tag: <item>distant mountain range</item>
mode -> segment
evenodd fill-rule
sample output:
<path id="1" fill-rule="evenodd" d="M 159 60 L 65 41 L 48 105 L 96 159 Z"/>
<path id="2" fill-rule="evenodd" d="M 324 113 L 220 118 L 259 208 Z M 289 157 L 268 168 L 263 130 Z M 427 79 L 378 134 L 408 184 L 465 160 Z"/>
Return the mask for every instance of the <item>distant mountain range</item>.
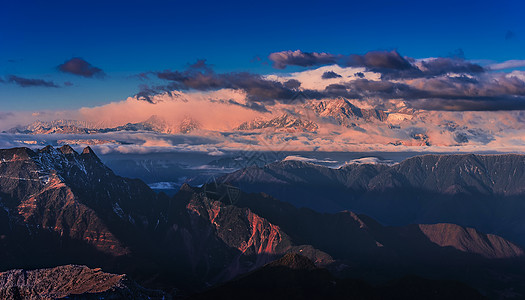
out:
<path id="1" fill-rule="evenodd" d="M 253 119 L 218 129 L 204 122 L 206 126 L 190 115 L 171 119 L 153 115 L 142 122 L 132 122 L 117 126 L 107 126 L 107 120 L 97 124 L 88 122 L 72 120 L 37 121 L 28 125 L 11 128 L 5 133 L 37 135 L 58 134 L 71 134 L 82 135 L 123 132 L 146 132 L 150 133 L 206 135 L 212 132 L 221 131 L 226 139 L 232 132 L 240 135 L 257 134 L 278 134 L 303 133 L 307 146 L 317 137 L 328 137 L 328 141 L 340 137 L 343 144 L 353 144 L 357 142 L 361 144 L 378 143 L 384 146 L 424 146 L 459 146 L 471 143 L 485 145 L 496 139 L 494 129 L 487 129 L 478 121 L 469 124 L 470 120 L 460 121 L 452 117 L 438 120 L 429 120 L 430 116 L 424 111 L 409 108 L 403 105 L 387 108 L 375 107 L 365 103 L 359 103 L 343 98 L 329 100 L 308 100 L 279 108 L 272 112 L 261 113 Z M 356 133 L 369 133 L 377 139 L 363 141 Z M 350 136 L 345 136 L 345 133 L 354 133 Z M 234 137 L 233 142 L 239 143 Z"/>
<path id="2" fill-rule="evenodd" d="M 525 244 L 525 223 L 522 217 L 525 212 L 525 202 L 522 201 L 525 194 L 525 156 L 509 154 L 505 155 L 427 155 L 410 158 L 391 166 L 383 164 L 348 164 L 337 169 L 325 167 L 302 161 L 285 161 L 273 163 L 262 167 L 252 166 L 225 176 L 220 179 L 246 191 L 267 193 L 277 198 L 291 203 L 298 207 L 306 207 L 325 212 L 335 212 L 346 209 L 362 212 L 371 216 L 386 224 L 396 225 L 423 223 L 449 222 L 472 227 L 504 236 L 521 244 Z"/>
<path id="3" fill-rule="evenodd" d="M 177 124 L 173 125 L 169 124 L 163 119 L 155 115 L 144 121 L 136 123 L 128 123 L 124 125 L 113 127 L 106 127 L 101 124 L 92 124 L 87 122 L 72 120 L 56 120 L 48 122 L 36 121 L 26 126 L 11 128 L 5 132 L 9 133 L 36 134 L 88 134 L 105 133 L 125 131 L 129 131 L 133 132 L 140 131 L 152 132 L 169 134 L 176 133 L 186 134 L 198 129 L 200 125 L 198 122 L 189 117 L 185 118 Z"/>
<path id="4" fill-rule="evenodd" d="M 141 181 L 117 176 L 101 162 L 89 147 L 79 154 L 67 145 L 56 149 L 49 146 L 36 151 L 26 148 L 0 149 L 0 256 L 0 270 L 46 268 L 69 264 L 93 266 L 118 274 L 125 273 L 145 287 L 163 290 L 173 295 L 189 295 L 259 268 L 289 253 L 300 253 L 318 266 L 325 268 L 338 278 L 360 278 L 371 282 L 396 279 L 410 274 L 437 279 L 451 279 L 465 282 L 491 297 L 503 295 L 505 290 L 512 287 L 515 293 L 525 296 L 524 250 L 517 245 L 498 236 L 452 224 L 435 224 L 386 227 L 364 215 L 346 211 L 329 214 L 298 208 L 264 194 L 248 194 L 233 186 L 217 182 L 198 187 L 184 186 L 172 197 L 155 193 Z M 318 168 L 314 165 L 287 161 L 262 168 L 296 166 L 294 175 L 287 175 L 297 184 L 301 178 L 320 179 L 319 184 L 330 184 L 335 187 L 344 177 L 337 174 L 338 170 Z M 378 174 L 389 171 L 389 167 L 378 165 L 359 165 L 352 174 Z M 365 186 L 366 177 L 356 176 L 352 186 Z M 268 178 L 261 175 L 255 179 L 265 184 Z M 323 182 L 318 174 L 331 175 Z M 520 192 L 518 187 L 508 192 Z M 271 179 L 272 184 L 283 182 L 279 181 Z"/>
<path id="5" fill-rule="evenodd" d="M 302 131 L 312 132 L 318 129 L 318 125 L 311 121 L 307 120 L 306 121 L 288 114 L 285 114 L 269 120 L 255 120 L 248 122 L 243 123 L 236 128 L 238 130 L 246 130 L 269 129 L 279 129 L 289 131 L 289 132 Z"/>
<path id="6" fill-rule="evenodd" d="M 356 127 L 357 123 L 382 122 L 387 122 L 392 114 L 390 120 L 411 119 L 415 111 L 389 112 L 378 109 L 362 109 L 353 104 L 348 100 L 341 98 L 332 100 L 318 101 L 309 101 L 299 106 L 303 109 L 303 113 L 285 112 L 270 118 L 260 118 L 240 124 L 232 129 L 245 131 L 249 130 L 270 129 L 284 130 L 290 132 L 302 131 L 315 132 L 319 127 L 316 121 L 325 121 L 338 124 L 345 127 Z M 199 122 L 188 116 L 176 124 L 172 124 L 157 115 L 154 115 L 142 122 L 132 123 L 114 127 L 108 127 L 101 124 L 95 124 L 88 122 L 72 120 L 36 121 L 29 125 L 12 128 L 6 132 L 10 133 L 41 134 L 87 134 L 124 131 L 146 131 L 169 134 L 180 133 L 188 133 L 201 128 Z"/>

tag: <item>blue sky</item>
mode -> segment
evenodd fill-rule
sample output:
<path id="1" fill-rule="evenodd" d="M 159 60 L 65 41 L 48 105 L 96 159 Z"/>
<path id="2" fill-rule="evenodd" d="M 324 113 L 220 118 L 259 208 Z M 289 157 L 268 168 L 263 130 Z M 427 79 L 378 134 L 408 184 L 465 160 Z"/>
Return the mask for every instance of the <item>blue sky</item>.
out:
<path id="1" fill-rule="evenodd" d="M 298 49 L 309 52 L 326 52 L 338 54 L 364 53 L 376 50 L 396 50 L 402 55 L 417 58 L 447 56 L 456 53 L 460 49 L 468 60 L 504 61 L 512 59 L 525 60 L 525 26 L 522 20 L 525 5 L 518 1 L 393 1 L 325 1 L 309 2 L 303 1 L 215 2 L 189 1 L 22 1 L 4 1 L 0 10 L 0 80 L 0 103 L 4 110 L 30 110 L 68 108 L 98 105 L 128 97 L 138 92 L 141 80 L 132 76 L 142 72 L 170 69 L 179 70 L 199 59 L 206 59 L 216 72 L 246 71 L 263 74 L 297 70 L 299 68 L 273 69 L 267 55 L 273 52 Z M 95 67 L 102 69 L 106 76 L 89 78 L 59 71 L 57 66 L 74 57 L 80 57 Z M 35 86 L 24 87 L 8 81 L 11 75 L 22 78 L 39 79 L 57 84 L 59 88 Z M 63 86 L 68 81 L 72 86 Z"/>

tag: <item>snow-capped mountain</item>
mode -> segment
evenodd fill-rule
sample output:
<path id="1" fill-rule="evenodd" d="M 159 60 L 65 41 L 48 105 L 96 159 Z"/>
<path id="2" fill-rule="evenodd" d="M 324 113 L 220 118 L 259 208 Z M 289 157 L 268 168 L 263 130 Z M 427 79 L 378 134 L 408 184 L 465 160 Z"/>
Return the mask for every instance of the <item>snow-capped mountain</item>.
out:
<path id="1" fill-rule="evenodd" d="M 107 127 L 84 121 L 70 120 L 64 120 L 60 119 L 48 122 L 44 121 L 36 121 L 26 126 L 21 126 L 9 129 L 5 132 L 9 133 L 30 134 L 90 134 L 116 132 L 127 131 L 136 132 L 140 131 L 170 134 L 175 134 L 180 133 L 185 134 L 200 128 L 200 124 L 192 118 L 188 117 L 182 120 L 179 124 L 175 125 L 170 124 L 164 119 L 156 115 L 153 115 L 145 121 L 134 123 L 129 123 L 114 127 Z"/>
<path id="2" fill-rule="evenodd" d="M 303 120 L 299 118 L 295 117 L 290 114 L 285 113 L 277 117 L 268 120 L 258 119 L 249 122 L 245 122 L 238 126 L 236 130 L 250 130 L 265 129 L 269 128 L 291 132 L 297 132 L 302 131 L 313 132 L 318 129 L 318 125 L 312 121 L 308 120 Z"/>
<path id="3" fill-rule="evenodd" d="M 185 134 L 187 134 L 198 129 L 200 129 L 201 126 L 199 122 L 192 118 L 191 117 L 187 116 L 180 122 L 179 126 L 179 130 L 178 132 Z"/>
<path id="4" fill-rule="evenodd" d="M 72 120 L 67 120 L 60 119 L 52 121 L 36 121 L 26 126 L 21 126 L 10 129 L 6 132 L 11 133 L 38 134 L 87 134 L 92 133 L 97 131 L 97 126 L 89 122 L 84 121 Z"/>
<path id="5" fill-rule="evenodd" d="M 388 116 L 386 112 L 378 109 L 363 109 L 356 106 L 346 99 L 342 98 L 333 100 L 317 101 L 309 103 L 309 106 L 318 116 L 326 118 L 332 118 L 339 124 L 346 127 L 352 127 L 358 121 L 373 122 L 378 121 L 382 122 L 386 121 Z"/>

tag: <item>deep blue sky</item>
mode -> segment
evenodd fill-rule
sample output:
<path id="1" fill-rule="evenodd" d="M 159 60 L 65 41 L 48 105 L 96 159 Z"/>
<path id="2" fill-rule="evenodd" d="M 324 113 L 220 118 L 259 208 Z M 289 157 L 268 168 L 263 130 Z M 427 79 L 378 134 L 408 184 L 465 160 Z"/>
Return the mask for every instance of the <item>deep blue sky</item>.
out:
<path id="1" fill-rule="evenodd" d="M 125 98 L 136 93 L 141 82 L 131 75 L 152 70 L 181 69 L 198 59 L 207 59 L 217 72 L 244 71 L 263 73 L 278 72 L 269 65 L 252 59 L 257 55 L 265 61 L 271 52 L 300 49 L 304 51 L 328 52 L 340 54 L 363 53 L 373 50 L 397 50 L 403 55 L 418 58 L 449 55 L 461 48 L 467 59 L 501 61 L 512 59 L 525 59 L 525 26 L 523 20 L 525 5 L 518 1 L 406 1 L 289 1 L 285 3 L 278 1 L 207 2 L 197 1 L 78 1 L 18 1 L 3 1 L 0 11 L 0 78 L 6 79 L 8 75 L 52 81 L 62 86 L 67 81 L 74 85 L 60 88 L 40 87 L 21 87 L 13 83 L 0 83 L 0 103 L 3 110 L 71 108 L 96 105 Z M 73 57 L 80 57 L 107 73 L 106 78 L 86 78 L 59 72 L 56 66 Z"/>

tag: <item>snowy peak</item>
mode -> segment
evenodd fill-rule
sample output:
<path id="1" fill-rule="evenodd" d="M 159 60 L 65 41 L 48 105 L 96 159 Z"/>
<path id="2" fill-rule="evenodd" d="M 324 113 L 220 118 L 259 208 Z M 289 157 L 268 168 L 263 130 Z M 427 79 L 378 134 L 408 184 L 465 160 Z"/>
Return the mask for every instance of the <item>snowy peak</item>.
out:
<path id="1" fill-rule="evenodd" d="M 350 127 L 357 121 L 361 119 L 367 122 L 379 121 L 382 122 L 387 119 L 387 115 L 384 111 L 376 109 L 363 109 L 356 106 L 346 99 L 342 98 L 337 99 L 312 102 L 308 105 L 313 109 L 316 114 L 321 117 L 333 118 L 337 123 L 346 127 Z"/>
<path id="2" fill-rule="evenodd" d="M 200 129 L 201 126 L 199 122 L 192 118 L 188 116 L 187 116 L 180 122 L 179 127 L 179 132 L 183 134 L 187 134 L 192 132 L 193 131 Z"/>
<path id="3" fill-rule="evenodd" d="M 26 126 L 22 126 L 13 128 L 7 131 L 9 133 L 40 134 L 82 134 L 91 133 L 96 130 L 96 126 L 89 122 L 74 120 L 67 120 L 59 119 L 52 121 L 36 121 Z"/>
<path id="4" fill-rule="evenodd" d="M 294 132 L 297 131 L 305 131 L 312 132 L 318 130 L 318 125 L 312 121 L 307 120 L 303 120 L 294 116 L 290 114 L 285 113 L 269 120 L 254 120 L 249 122 L 245 122 L 238 126 L 236 130 L 249 130 L 270 129 L 274 129 Z"/>

